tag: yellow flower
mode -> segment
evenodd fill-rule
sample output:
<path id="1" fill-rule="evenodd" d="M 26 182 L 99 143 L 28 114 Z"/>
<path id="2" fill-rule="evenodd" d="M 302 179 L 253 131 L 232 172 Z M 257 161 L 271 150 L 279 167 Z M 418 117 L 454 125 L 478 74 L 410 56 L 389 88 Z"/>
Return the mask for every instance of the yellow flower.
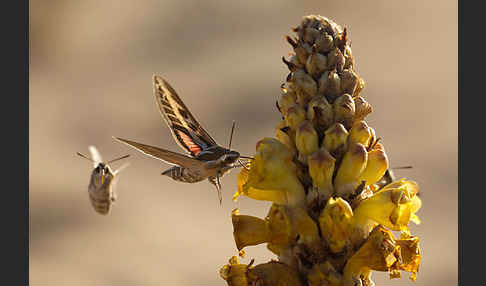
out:
<path id="1" fill-rule="evenodd" d="M 297 176 L 296 166 L 292 161 L 292 154 L 286 146 L 277 140 L 272 138 L 265 138 L 257 144 L 257 152 L 250 164 L 249 169 L 243 168 L 238 177 L 238 188 L 237 193 L 233 196 L 235 200 L 239 195 L 244 195 L 257 200 L 271 201 L 283 205 L 303 205 L 305 198 L 305 194 L 304 189 Z"/>
<path id="2" fill-rule="evenodd" d="M 355 225 L 363 227 L 372 227 L 377 224 L 382 224 L 389 229 L 400 231 L 408 231 L 408 225 L 410 220 L 418 224 L 420 220 L 415 214 L 419 209 L 421 205 L 421 199 L 416 195 L 418 191 L 418 185 L 414 182 L 403 179 L 385 186 L 382 190 L 375 193 L 370 197 L 362 201 L 354 211 Z"/>

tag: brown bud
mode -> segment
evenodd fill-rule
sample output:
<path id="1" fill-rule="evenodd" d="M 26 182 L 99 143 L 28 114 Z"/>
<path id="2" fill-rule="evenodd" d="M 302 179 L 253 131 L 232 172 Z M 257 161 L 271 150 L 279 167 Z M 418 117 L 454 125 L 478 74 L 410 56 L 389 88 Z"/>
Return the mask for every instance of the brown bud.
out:
<path id="1" fill-rule="evenodd" d="M 347 93 L 353 95 L 357 86 L 359 81 L 359 77 L 358 76 L 353 70 L 345 69 L 343 71 L 340 76 L 341 82 L 341 89 L 343 93 Z"/>
<path id="2" fill-rule="evenodd" d="M 317 51 L 321 53 L 327 53 L 333 49 L 334 48 L 334 44 L 333 39 L 329 34 L 325 33 L 326 34 L 322 34 L 316 39 L 315 44 Z"/>
<path id="3" fill-rule="evenodd" d="M 313 76 L 317 76 L 319 75 L 326 70 L 327 66 L 327 57 L 317 52 L 313 52 L 308 58 L 306 64 L 306 68 L 309 73 Z"/>
<path id="4" fill-rule="evenodd" d="M 340 50 L 336 47 L 328 54 L 328 60 L 327 65 L 329 70 L 334 69 L 336 69 L 338 71 L 342 71 L 344 66 L 345 60 L 344 56 Z"/>
<path id="5" fill-rule="evenodd" d="M 359 96 L 357 97 L 356 97 L 354 101 L 355 103 L 355 112 L 354 121 L 358 121 L 362 120 L 369 114 L 373 111 L 372 107 L 371 106 L 363 97 Z"/>
<path id="6" fill-rule="evenodd" d="M 323 142 L 323 146 L 331 153 L 332 153 L 345 144 L 347 140 L 348 135 L 348 131 L 346 129 L 342 124 L 338 123 L 337 123 L 330 127 L 327 131 L 326 129 L 325 134 Z"/>
<path id="7" fill-rule="evenodd" d="M 352 98 L 349 94 L 345 94 L 337 98 L 333 104 L 334 109 L 335 121 L 341 123 L 347 128 L 349 129 L 351 127 L 355 113 L 355 106 L 354 102 Z"/>
<path id="8" fill-rule="evenodd" d="M 321 126 L 325 131 L 332 123 L 334 118 L 332 104 L 331 106 L 324 96 L 315 96 L 309 103 L 307 111 L 307 118 L 313 122 L 317 126 Z"/>
<path id="9" fill-rule="evenodd" d="M 305 72 L 304 70 L 300 69 L 293 73 L 291 80 L 295 85 L 307 95 L 310 97 L 316 96 L 317 92 L 317 84 L 310 75 Z"/>

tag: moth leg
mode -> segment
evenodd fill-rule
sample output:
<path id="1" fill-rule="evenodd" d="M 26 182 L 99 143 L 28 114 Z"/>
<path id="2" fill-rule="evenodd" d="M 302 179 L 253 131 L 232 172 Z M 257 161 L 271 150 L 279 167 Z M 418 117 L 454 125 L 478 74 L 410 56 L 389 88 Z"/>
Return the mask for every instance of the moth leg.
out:
<path id="1" fill-rule="evenodd" d="M 222 199 L 221 186 L 219 172 L 216 177 L 210 177 L 208 178 L 209 182 L 215 186 L 218 193 L 218 197 L 220 202 L 220 205 L 222 205 Z"/>
<path id="2" fill-rule="evenodd" d="M 116 201 L 117 197 L 116 193 L 112 193 L 110 197 L 111 202 L 115 203 L 114 202 Z"/>
<path id="3" fill-rule="evenodd" d="M 221 189 L 220 176 L 218 172 L 216 179 L 217 179 L 217 187 L 219 202 L 220 200 L 220 205 L 222 205 L 222 194 Z"/>

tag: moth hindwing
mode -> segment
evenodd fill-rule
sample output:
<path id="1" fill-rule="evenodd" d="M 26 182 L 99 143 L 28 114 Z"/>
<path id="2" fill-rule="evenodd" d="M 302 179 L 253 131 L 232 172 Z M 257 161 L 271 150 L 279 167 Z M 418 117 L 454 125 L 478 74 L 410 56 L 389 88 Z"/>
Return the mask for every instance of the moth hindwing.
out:
<path id="1" fill-rule="evenodd" d="M 221 189 L 220 178 L 232 168 L 236 166 L 232 165 L 240 158 L 240 154 L 227 148 L 220 146 L 199 123 L 169 83 L 160 76 L 153 75 L 153 91 L 158 108 L 169 128 L 173 137 L 180 147 L 187 152 L 187 155 L 176 153 L 160 148 L 125 139 L 114 137 L 117 140 L 149 156 L 166 162 L 175 166 L 163 172 L 162 175 L 168 176 L 177 181 L 189 183 L 195 183 L 207 179 L 215 186 L 221 203 Z"/>
<path id="2" fill-rule="evenodd" d="M 93 146 L 89 146 L 89 150 L 91 154 L 91 158 L 88 157 L 78 152 L 78 155 L 89 160 L 93 163 L 94 168 L 91 174 L 88 190 L 89 197 L 91 204 L 96 212 L 103 215 L 109 214 L 112 206 L 116 199 L 116 194 L 114 188 L 117 181 L 119 172 L 128 166 L 128 164 L 122 165 L 118 170 L 112 171 L 109 165 L 110 163 L 129 157 L 129 154 L 109 161 L 105 163 L 97 149 Z"/>

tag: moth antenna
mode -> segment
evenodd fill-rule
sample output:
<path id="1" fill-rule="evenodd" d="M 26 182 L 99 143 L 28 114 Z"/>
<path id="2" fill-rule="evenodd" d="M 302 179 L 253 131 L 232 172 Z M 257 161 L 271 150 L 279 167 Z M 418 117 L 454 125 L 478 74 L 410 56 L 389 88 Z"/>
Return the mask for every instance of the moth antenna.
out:
<path id="1" fill-rule="evenodd" d="M 119 160 L 124 159 L 130 156 L 128 153 L 127 155 L 125 155 L 121 157 L 114 159 L 106 163 L 106 164 L 110 164 L 111 163 Z"/>
<path id="2" fill-rule="evenodd" d="M 390 169 L 410 169 L 414 167 L 412 166 L 401 166 L 397 167 L 393 167 Z"/>
<path id="3" fill-rule="evenodd" d="M 84 158 L 94 163 L 96 163 L 94 160 L 79 152 L 75 153 L 78 155 L 79 155 L 79 156 Z"/>
<path id="4" fill-rule="evenodd" d="M 245 156 L 241 156 L 240 154 L 240 158 L 253 160 L 254 158 L 253 157 Z"/>
<path id="5" fill-rule="evenodd" d="M 235 125 L 236 123 L 233 119 L 232 126 L 230 136 L 229 144 L 228 149 L 232 150 L 231 149 L 232 141 Z"/>

